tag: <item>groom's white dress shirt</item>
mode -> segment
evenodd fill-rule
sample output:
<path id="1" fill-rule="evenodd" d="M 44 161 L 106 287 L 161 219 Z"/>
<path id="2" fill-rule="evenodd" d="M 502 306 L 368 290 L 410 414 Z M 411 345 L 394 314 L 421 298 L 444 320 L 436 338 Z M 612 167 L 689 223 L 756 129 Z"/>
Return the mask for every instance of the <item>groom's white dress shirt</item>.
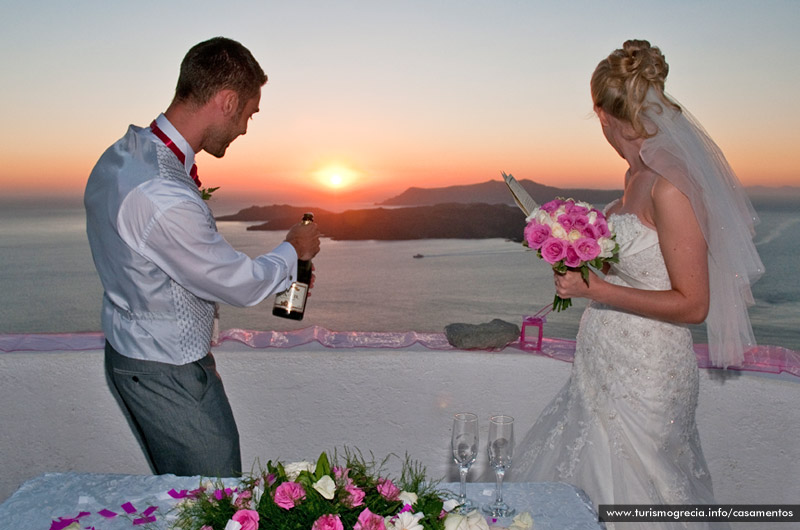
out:
<path id="1" fill-rule="evenodd" d="M 287 289 L 296 275 L 297 255 L 293 246 L 284 241 L 272 251 L 253 259 L 234 249 L 217 231 L 213 216 L 188 172 L 196 156 L 186 141 L 162 114 L 156 120 L 157 125 L 185 155 L 184 163 L 149 129 L 131 125 L 126 134 L 103 154 L 89 177 L 84 198 L 87 215 L 87 233 L 94 261 L 103 286 L 102 329 L 107 339 L 120 354 L 133 358 L 181 365 L 200 359 L 209 352 L 216 302 L 242 307 L 255 305 L 271 294 Z"/>

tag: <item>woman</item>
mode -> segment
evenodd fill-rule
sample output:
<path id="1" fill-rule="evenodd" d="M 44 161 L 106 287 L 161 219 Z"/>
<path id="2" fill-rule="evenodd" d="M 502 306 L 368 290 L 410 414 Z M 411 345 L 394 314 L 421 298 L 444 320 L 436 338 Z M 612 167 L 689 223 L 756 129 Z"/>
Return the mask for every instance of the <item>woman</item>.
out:
<path id="1" fill-rule="evenodd" d="M 667 504 L 714 503 L 711 480 L 700 445 L 695 419 L 699 385 L 698 369 L 688 324 L 707 322 L 711 359 L 722 367 L 742 364 L 743 352 L 754 345 L 746 305 L 752 301 L 749 286 L 764 270 L 752 241 L 755 212 L 718 147 L 679 105 L 663 93 L 668 66 L 660 50 L 641 40 L 628 41 L 597 66 L 590 83 L 594 107 L 607 141 L 628 163 L 623 197 L 606 209 L 620 245 L 620 262 L 606 269 L 604 279 L 593 274 L 587 285 L 576 271 L 555 275 L 556 293 L 563 298 L 583 297 L 591 300 L 581 320 L 571 378 L 520 444 L 514 480 L 557 480 L 573 483 L 587 492 L 595 504 Z M 658 523 L 639 523 L 646 529 L 658 528 Z M 635 523 L 619 523 L 617 527 L 634 528 Z M 666 529 L 677 525 L 662 523 Z"/>

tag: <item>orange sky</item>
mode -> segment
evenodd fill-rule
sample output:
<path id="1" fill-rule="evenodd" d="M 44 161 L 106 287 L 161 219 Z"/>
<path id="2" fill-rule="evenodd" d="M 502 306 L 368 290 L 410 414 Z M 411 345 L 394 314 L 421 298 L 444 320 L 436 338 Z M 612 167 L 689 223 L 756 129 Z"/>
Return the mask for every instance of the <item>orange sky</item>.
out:
<path id="1" fill-rule="evenodd" d="M 668 14 L 659 6 L 641 6 L 623 22 L 595 2 L 579 1 L 566 6 L 510 3 L 502 10 L 488 3 L 407 2 L 399 5 L 314 2 L 276 6 L 253 1 L 246 12 L 197 9 L 190 24 L 177 30 L 171 21 L 185 16 L 179 7 L 144 4 L 136 13 L 122 12 L 122 6 L 54 5 L 44 13 L 26 1 L 3 9 L 0 42 L 8 52 L 0 60 L 5 78 L 0 90 L 5 127 L 0 132 L 0 183 L 6 196 L 30 194 L 80 194 L 90 169 L 105 148 L 123 135 L 129 122 L 144 126 L 169 104 L 181 57 L 192 44 L 219 33 L 235 38 L 251 49 L 271 79 L 263 92 L 261 108 L 246 135 L 235 142 L 221 161 L 204 154 L 197 156 L 203 184 L 222 187 L 218 193 L 267 202 L 364 204 L 382 200 L 413 186 L 430 187 L 498 180 L 501 171 L 555 186 L 620 188 L 625 165 L 605 142 L 591 110 L 587 83 L 595 64 L 628 37 L 646 37 L 663 49 L 672 67 L 666 88 L 698 118 L 723 149 L 745 185 L 800 186 L 800 105 L 795 95 L 800 73 L 800 46 L 795 30 L 800 18 L 800 2 L 768 2 L 769 7 L 746 1 L 675 2 Z"/>

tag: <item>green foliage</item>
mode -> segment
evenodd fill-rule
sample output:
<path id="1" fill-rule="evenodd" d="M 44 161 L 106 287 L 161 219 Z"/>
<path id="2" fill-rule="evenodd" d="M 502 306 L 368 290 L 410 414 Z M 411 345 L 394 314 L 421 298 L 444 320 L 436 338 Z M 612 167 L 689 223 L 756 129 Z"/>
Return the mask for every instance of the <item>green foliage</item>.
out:
<path id="1" fill-rule="evenodd" d="M 220 188 L 218 187 L 206 187 L 208 188 L 203 188 L 199 191 L 201 191 L 201 195 L 203 200 L 209 200 L 214 192 Z"/>
<path id="2" fill-rule="evenodd" d="M 313 466 L 268 461 L 265 467 L 241 479 L 237 487 L 226 489 L 221 481 L 196 489 L 191 498 L 178 506 L 178 516 L 174 527 L 184 530 L 199 530 L 204 525 L 221 530 L 239 509 L 255 509 L 259 515 L 259 529 L 282 530 L 309 530 L 318 518 L 327 514 L 337 514 L 345 528 L 353 528 L 364 509 L 382 516 L 394 516 L 404 509 L 404 502 L 397 498 L 387 498 L 377 489 L 382 482 L 388 480 L 401 491 L 418 495 L 411 513 L 423 513 L 420 523 L 426 530 L 444 530 L 442 493 L 438 488 L 438 482 L 427 481 L 424 467 L 406 455 L 399 480 L 393 480 L 385 471 L 385 466 L 391 455 L 378 462 L 371 453 L 369 460 L 359 451 L 345 448 L 342 454 L 335 452 L 331 461 L 326 453 L 322 453 Z M 275 494 L 279 487 L 288 482 L 294 482 L 304 490 L 304 497 L 295 501 L 294 506 L 288 509 L 278 505 L 275 500 Z M 327 499 L 314 486 L 327 475 L 335 484 L 332 499 Z M 348 487 L 363 490 L 363 501 L 354 506 Z"/>

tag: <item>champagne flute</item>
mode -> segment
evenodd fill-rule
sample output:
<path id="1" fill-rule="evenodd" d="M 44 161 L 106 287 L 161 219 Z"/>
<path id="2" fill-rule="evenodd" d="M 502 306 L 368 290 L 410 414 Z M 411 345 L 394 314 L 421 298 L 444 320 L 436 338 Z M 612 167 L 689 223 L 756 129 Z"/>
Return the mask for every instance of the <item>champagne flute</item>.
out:
<path id="1" fill-rule="evenodd" d="M 459 468 L 460 478 L 460 493 L 457 499 L 459 503 L 458 512 L 467 513 L 473 509 L 475 505 L 466 497 L 466 477 L 471 466 L 476 460 L 478 452 L 478 416 L 472 413 L 459 413 L 454 416 L 451 441 L 451 445 L 454 459 Z"/>
<path id="2" fill-rule="evenodd" d="M 511 466 L 514 446 L 513 424 L 515 418 L 505 415 L 497 415 L 490 417 L 488 448 L 489 463 L 494 467 L 496 476 L 496 497 L 494 502 L 485 505 L 481 508 L 485 513 L 494 517 L 509 517 L 514 515 L 516 510 L 503 501 L 502 488 L 504 475 L 507 469 Z"/>

